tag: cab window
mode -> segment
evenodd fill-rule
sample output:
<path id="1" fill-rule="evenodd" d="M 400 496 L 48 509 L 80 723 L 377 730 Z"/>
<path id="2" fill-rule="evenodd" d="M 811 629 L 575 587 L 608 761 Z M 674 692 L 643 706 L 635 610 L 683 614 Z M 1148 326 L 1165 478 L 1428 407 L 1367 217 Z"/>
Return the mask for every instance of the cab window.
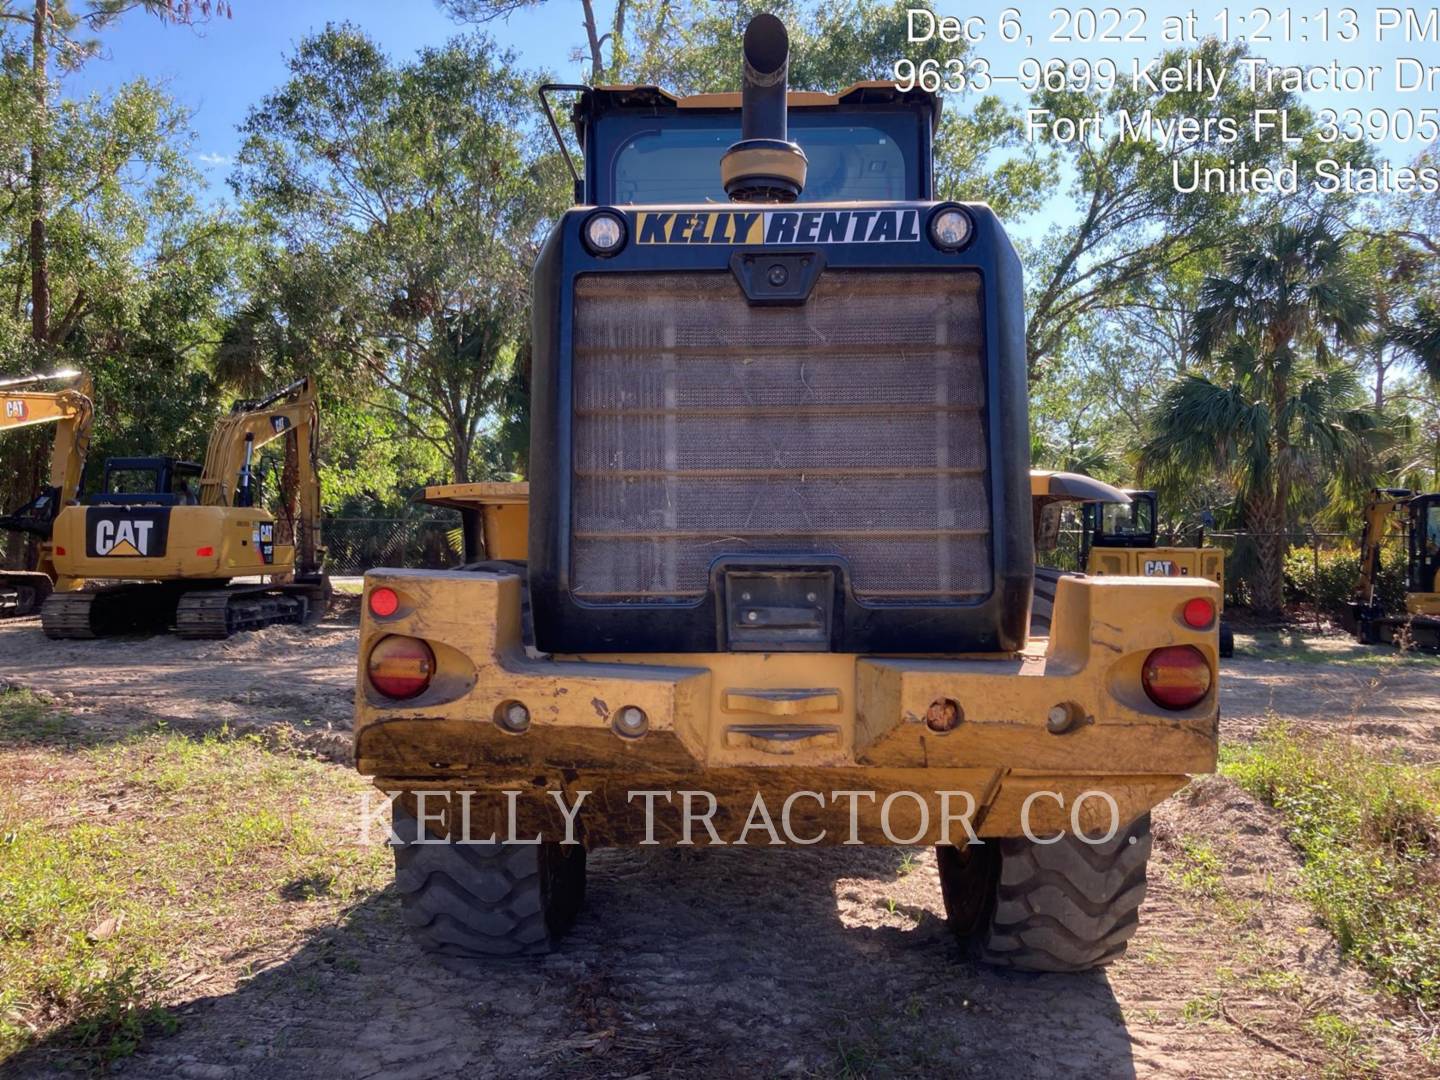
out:
<path id="1" fill-rule="evenodd" d="M 602 190 L 595 201 L 616 204 L 728 203 L 720 179 L 720 157 L 740 136 L 738 112 L 708 113 L 678 110 L 663 117 L 616 114 L 602 119 L 597 126 L 597 163 Z M 803 148 L 809 163 L 802 201 L 901 201 L 919 198 L 919 120 L 914 110 L 790 110 L 789 137 Z"/>
<path id="2" fill-rule="evenodd" d="M 1137 498 L 1128 504 L 1109 503 L 1104 505 L 1102 511 L 1102 533 L 1111 536 L 1147 536 L 1154 530 L 1150 500 Z"/>
<path id="3" fill-rule="evenodd" d="M 158 494 L 158 471 L 154 469 L 140 468 L 123 468 L 109 471 L 107 478 L 107 494 Z"/>

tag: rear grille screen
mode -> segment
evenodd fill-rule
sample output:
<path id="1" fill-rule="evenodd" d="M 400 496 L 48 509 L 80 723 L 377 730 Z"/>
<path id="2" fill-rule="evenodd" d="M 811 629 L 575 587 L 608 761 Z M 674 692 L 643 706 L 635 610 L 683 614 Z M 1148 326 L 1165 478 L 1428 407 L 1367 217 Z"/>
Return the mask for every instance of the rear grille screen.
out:
<path id="1" fill-rule="evenodd" d="M 979 274 L 827 270 L 822 274 L 807 304 L 796 307 L 752 307 L 729 272 L 586 275 L 576 283 L 573 366 L 572 590 L 577 598 L 597 603 L 684 601 L 706 593 L 711 562 L 722 555 L 833 555 L 848 559 L 855 596 L 871 604 L 966 602 L 991 590 L 980 283 Z"/>

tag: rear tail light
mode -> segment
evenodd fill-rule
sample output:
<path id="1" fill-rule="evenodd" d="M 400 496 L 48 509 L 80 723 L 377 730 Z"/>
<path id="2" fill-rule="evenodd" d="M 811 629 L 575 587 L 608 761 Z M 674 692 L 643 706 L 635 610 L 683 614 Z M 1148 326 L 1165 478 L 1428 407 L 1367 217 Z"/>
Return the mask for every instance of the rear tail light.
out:
<path id="1" fill-rule="evenodd" d="M 371 650 L 367 664 L 367 672 L 371 685 L 381 694 L 392 699 L 403 700 L 419 696 L 429 685 L 436 667 L 433 652 L 427 643 L 419 639 L 397 635 L 391 635 L 381 639 Z"/>
<path id="2" fill-rule="evenodd" d="M 54 554 L 61 556 L 64 556 L 66 553 L 66 549 L 62 546 L 57 545 L 54 549 Z"/>
<path id="3" fill-rule="evenodd" d="M 214 554 L 214 550 L 213 546 L 203 546 L 196 549 L 196 557 L 212 557 Z"/>
<path id="4" fill-rule="evenodd" d="M 1208 598 L 1197 597 L 1187 601 L 1182 610 L 1182 619 L 1190 627 L 1196 629 L 1203 629 L 1209 627 L 1214 620 L 1215 612 L 1215 606 Z"/>
<path id="5" fill-rule="evenodd" d="M 1209 691 L 1212 681 L 1211 669 L 1204 655 L 1192 645 L 1180 645 L 1156 649 L 1147 656 L 1142 668 L 1141 680 L 1146 693 L 1154 703 L 1166 709 L 1179 710 L 1190 708 L 1202 700 Z"/>
<path id="6" fill-rule="evenodd" d="M 369 609 L 373 615 L 383 618 L 393 615 L 400 607 L 398 594 L 394 590 L 387 587 L 377 587 L 369 593 Z"/>

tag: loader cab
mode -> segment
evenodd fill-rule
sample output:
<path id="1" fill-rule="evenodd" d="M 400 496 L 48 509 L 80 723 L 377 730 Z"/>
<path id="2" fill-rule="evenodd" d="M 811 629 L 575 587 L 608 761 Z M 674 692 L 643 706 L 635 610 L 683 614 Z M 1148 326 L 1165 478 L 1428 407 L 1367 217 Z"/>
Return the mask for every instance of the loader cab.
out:
<path id="1" fill-rule="evenodd" d="M 1410 517 L 1407 592 L 1426 594 L 1440 592 L 1440 492 L 1413 497 L 1408 507 Z"/>
<path id="2" fill-rule="evenodd" d="M 199 483 L 202 470 L 199 464 L 168 457 L 123 457 L 106 459 L 101 491 L 83 500 L 89 505 L 136 505 L 181 506 L 198 504 Z"/>
<path id="3" fill-rule="evenodd" d="M 1083 512 L 1085 547 L 1145 549 L 1155 547 L 1157 543 L 1156 496 L 1155 491 L 1125 490 L 1132 500 L 1128 503 L 1086 503 Z"/>
<path id="4" fill-rule="evenodd" d="M 682 205 L 730 203 L 721 181 L 721 158 L 742 132 L 739 94 L 702 94 L 679 99 L 656 87 L 599 87 L 585 91 L 571 114 L 585 155 L 582 202 L 597 205 Z M 789 137 L 802 148 L 808 160 L 808 177 L 798 202 L 896 202 L 932 199 L 931 143 L 939 115 L 938 99 L 921 91 L 901 92 L 891 84 L 858 84 L 836 95 L 793 91 L 788 96 Z"/>

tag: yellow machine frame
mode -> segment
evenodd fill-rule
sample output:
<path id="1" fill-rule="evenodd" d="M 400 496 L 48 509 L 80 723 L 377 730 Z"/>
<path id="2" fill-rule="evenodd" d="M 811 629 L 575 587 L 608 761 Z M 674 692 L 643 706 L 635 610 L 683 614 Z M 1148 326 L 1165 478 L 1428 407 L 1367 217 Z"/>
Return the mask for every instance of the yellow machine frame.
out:
<path id="1" fill-rule="evenodd" d="M 1019 836 L 1023 817 L 1036 829 L 1070 828 L 1072 810 L 1087 826 L 1108 821 L 1112 811 L 1097 790 L 1115 799 L 1119 820 L 1128 822 L 1184 785 L 1192 774 L 1214 771 L 1217 743 L 1216 686 L 1192 709 L 1168 712 L 1150 702 L 1141 688 L 1140 669 L 1152 649 L 1193 644 L 1216 670 L 1217 628 L 1194 629 L 1182 618 L 1185 604 L 1198 597 L 1220 606 L 1220 586 L 1203 578 L 1061 578 L 1057 583 L 1052 634 L 1016 654 L 934 657 L 881 657 L 828 653 L 536 656 L 522 642 L 524 588 L 520 577 L 502 573 L 381 569 L 366 574 L 365 590 L 392 589 L 399 605 L 383 618 L 363 606 L 356 691 L 355 753 L 358 769 L 412 808 L 414 791 L 469 792 L 464 820 L 452 813 L 430 827 L 438 835 L 488 836 L 513 818 L 543 831 L 565 826 L 548 791 L 591 792 L 588 805 L 610 808 L 587 818 L 587 845 L 670 844 L 683 840 L 679 810 L 669 819 L 678 831 L 647 836 L 642 816 L 626 810 L 627 792 L 703 789 L 719 799 L 713 822 L 734 836 L 758 792 L 782 801 L 794 791 L 874 791 L 875 800 L 804 805 L 808 832 L 826 831 L 826 842 L 886 842 L 886 829 L 925 844 L 940 839 L 945 815 L 970 798 L 979 836 Z M 524 559 L 525 484 L 429 487 L 424 500 L 484 515 L 486 558 Z M 430 688 L 413 701 L 386 700 L 367 683 L 366 658 L 390 634 L 429 642 L 437 664 Z M 612 720 L 631 706 L 644 711 L 650 728 L 640 740 L 618 735 Z M 524 734 L 511 734 L 497 720 L 516 702 L 533 718 Z M 1031 492 L 1063 496 L 1064 486 L 1039 473 Z M 928 722 L 952 708 L 954 729 L 938 731 Z M 522 793 L 513 809 L 498 798 L 506 789 Z"/>
<path id="2" fill-rule="evenodd" d="M 1366 500 L 1361 548 L 1360 571 L 1352 607 L 1353 629 L 1361 643 L 1395 642 L 1397 636 L 1409 638 L 1416 645 L 1440 648 L 1440 572 L 1416 589 L 1414 581 L 1408 579 L 1404 601 L 1404 616 L 1392 616 L 1379 609 L 1377 594 L 1381 550 L 1385 540 L 1391 533 L 1407 534 L 1412 527 L 1410 515 L 1411 506 L 1419 499 L 1432 504 L 1440 495 L 1418 493 L 1403 489 L 1372 489 Z"/>

